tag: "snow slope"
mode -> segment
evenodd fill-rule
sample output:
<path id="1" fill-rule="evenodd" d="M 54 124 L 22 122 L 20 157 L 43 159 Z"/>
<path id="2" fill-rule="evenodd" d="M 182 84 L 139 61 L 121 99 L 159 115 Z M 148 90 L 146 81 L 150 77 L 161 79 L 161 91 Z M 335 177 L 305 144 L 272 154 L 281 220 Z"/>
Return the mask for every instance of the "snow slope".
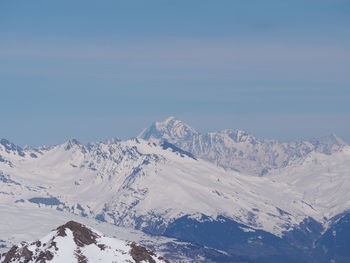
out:
<path id="1" fill-rule="evenodd" d="M 333 217 L 349 210 L 350 206 L 350 147 L 344 147 L 342 150 L 330 155 L 314 152 L 302 159 L 294 162 L 282 169 L 272 171 L 267 177 L 274 181 L 283 181 L 291 191 L 298 192 L 302 199 L 310 207 L 308 215 L 319 221 L 324 222 Z"/>

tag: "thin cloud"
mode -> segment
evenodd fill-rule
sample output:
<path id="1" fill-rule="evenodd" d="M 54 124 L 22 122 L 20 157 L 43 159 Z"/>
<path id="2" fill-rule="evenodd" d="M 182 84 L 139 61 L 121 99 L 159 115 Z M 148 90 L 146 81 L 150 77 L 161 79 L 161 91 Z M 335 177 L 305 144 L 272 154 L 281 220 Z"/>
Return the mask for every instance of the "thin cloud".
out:
<path id="1" fill-rule="evenodd" d="M 243 78 L 260 79 L 283 79 L 287 80 L 298 79 L 349 80 L 350 56 L 350 50 L 347 46 L 335 45 L 292 45 L 281 43 L 250 43 L 237 43 L 233 40 L 206 40 L 180 39 L 174 40 L 145 41 L 140 44 L 135 43 L 119 44 L 112 46 L 98 46 L 84 42 L 72 45 L 53 45 L 33 44 L 11 48 L 0 47 L 0 57 L 9 59 L 26 60 L 35 59 L 38 68 L 42 67 L 43 74 L 49 69 L 51 61 L 59 61 L 63 66 L 53 71 L 59 74 L 64 74 L 65 64 L 76 64 L 79 72 L 79 62 L 86 73 L 104 77 L 121 76 L 136 76 L 140 78 L 162 78 L 167 79 L 186 78 L 218 78 L 232 80 Z M 101 65 L 105 65 L 104 72 L 99 69 Z"/>

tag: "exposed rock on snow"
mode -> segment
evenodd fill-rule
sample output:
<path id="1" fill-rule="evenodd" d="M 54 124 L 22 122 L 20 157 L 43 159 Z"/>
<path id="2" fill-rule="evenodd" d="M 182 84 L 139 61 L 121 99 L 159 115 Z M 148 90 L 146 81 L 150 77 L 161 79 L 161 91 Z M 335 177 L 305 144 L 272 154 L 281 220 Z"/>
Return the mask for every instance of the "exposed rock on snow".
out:
<path id="1" fill-rule="evenodd" d="M 8 252 L 1 255 L 0 260 L 1 263 L 19 263 L 23 262 L 30 263 L 38 262 L 67 263 L 73 262 L 86 263 L 102 262 L 109 263 L 115 262 L 136 263 L 142 262 L 153 263 L 169 263 L 169 261 L 160 256 L 135 243 L 129 243 L 115 239 L 106 237 L 92 229 L 74 221 L 70 221 L 55 230 L 45 237 L 37 241 L 29 243 L 23 242 L 12 247 Z"/>

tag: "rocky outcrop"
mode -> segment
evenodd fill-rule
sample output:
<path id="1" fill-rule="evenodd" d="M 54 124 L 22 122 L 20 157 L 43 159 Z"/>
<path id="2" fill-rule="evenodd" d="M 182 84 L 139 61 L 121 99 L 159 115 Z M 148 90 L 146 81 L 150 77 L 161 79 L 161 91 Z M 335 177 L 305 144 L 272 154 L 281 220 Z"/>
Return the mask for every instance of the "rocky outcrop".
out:
<path id="1" fill-rule="evenodd" d="M 106 237 L 86 226 L 74 221 L 70 221 L 65 224 L 52 231 L 49 235 L 40 240 L 31 243 L 25 242 L 15 245 L 6 253 L 0 255 L 0 263 L 44 263 L 53 261 L 62 263 L 69 262 L 86 263 L 90 262 L 93 263 L 97 261 L 106 263 L 110 262 L 131 263 L 129 262 L 139 263 L 143 262 L 152 263 L 170 263 L 169 261 L 142 246 L 135 243 L 130 243 Z"/>

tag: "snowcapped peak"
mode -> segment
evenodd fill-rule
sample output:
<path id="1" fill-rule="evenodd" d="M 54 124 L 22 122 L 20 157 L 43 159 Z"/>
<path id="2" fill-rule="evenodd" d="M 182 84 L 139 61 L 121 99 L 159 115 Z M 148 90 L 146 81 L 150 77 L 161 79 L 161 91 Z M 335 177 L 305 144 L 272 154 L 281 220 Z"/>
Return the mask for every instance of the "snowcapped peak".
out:
<path id="1" fill-rule="evenodd" d="M 153 123 L 150 127 L 144 130 L 140 133 L 138 137 L 142 138 L 147 140 L 152 138 L 159 139 L 165 139 L 171 142 L 179 139 L 183 139 L 190 138 L 198 134 L 199 134 L 195 129 L 179 120 L 172 116 L 167 118 L 161 122 L 157 122 Z"/>
<path id="2" fill-rule="evenodd" d="M 69 150 L 72 149 L 74 146 L 78 146 L 82 144 L 76 139 L 72 138 L 73 139 L 70 139 L 66 142 L 63 144 L 65 150 Z"/>
<path id="3" fill-rule="evenodd" d="M 161 122 L 157 122 L 153 123 L 160 129 L 165 128 L 172 129 L 170 128 L 175 128 L 175 126 L 181 126 L 182 128 L 186 128 L 190 130 L 195 133 L 196 133 L 195 129 L 193 129 L 193 128 L 172 116 L 171 116 L 167 118 L 163 121 Z"/>
<path id="4" fill-rule="evenodd" d="M 6 139 L 1 139 L 0 142 L 0 151 L 2 150 L 8 153 L 12 153 L 20 156 L 23 157 L 25 156 L 25 154 L 23 150 L 20 146 L 18 146 L 11 142 Z"/>
<path id="5" fill-rule="evenodd" d="M 258 140 L 254 137 L 254 136 L 247 132 L 243 130 L 235 129 L 227 129 L 215 134 L 224 134 L 230 137 L 233 141 L 238 142 L 243 142 L 248 141 L 250 142 Z"/>
<path id="6" fill-rule="evenodd" d="M 73 138 L 70 139 L 66 142 L 73 145 L 77 145 L 81 144 L 77 139 Z"/>
<path id="7" fill-rule="evenodd" d="M 68 228 L 72 233 L 74 238 L 75 243 L 79 246 L 83 246 L 88 245 L 95 243 L 96 243 L 96 239 L 100 237 L 100 235 L 96 233 L 91 229 L 81 224 L 74 221 L 70 221 L 65 224 L 61 226 L 56 229 L 57 235 L 63 237 L 67 236 L 67 232 Z"/>
<path id="8" fill-rule="evenodd" d="M 174 116 L 170 116 L 166 118 L 163 122 L 164 123 L 168 123 L 174 121 L 178 121 Z"/>
<path id="9" fill-rule="evenodd" d="M 168 261 L 143 247 L 133 243 L 128 243 L 124 241 L 106 237 L 92 229 L 74 221 L 70 221 L 59 227 L 48 235 L 40 240 L 30 243 L 26 242 L 22 242 L 18 245 L 13 246 L 7 253 L 0 255 L 0 263 L 14 262 L 15 263 L 25 262 L 29 263 L 40 262 L 84 262 L 88 263 L 99 262 L 116 262 L 125 263 L 129 262 L 134 263 L 138 262 L 153 263 L 169 263 Z"/>

